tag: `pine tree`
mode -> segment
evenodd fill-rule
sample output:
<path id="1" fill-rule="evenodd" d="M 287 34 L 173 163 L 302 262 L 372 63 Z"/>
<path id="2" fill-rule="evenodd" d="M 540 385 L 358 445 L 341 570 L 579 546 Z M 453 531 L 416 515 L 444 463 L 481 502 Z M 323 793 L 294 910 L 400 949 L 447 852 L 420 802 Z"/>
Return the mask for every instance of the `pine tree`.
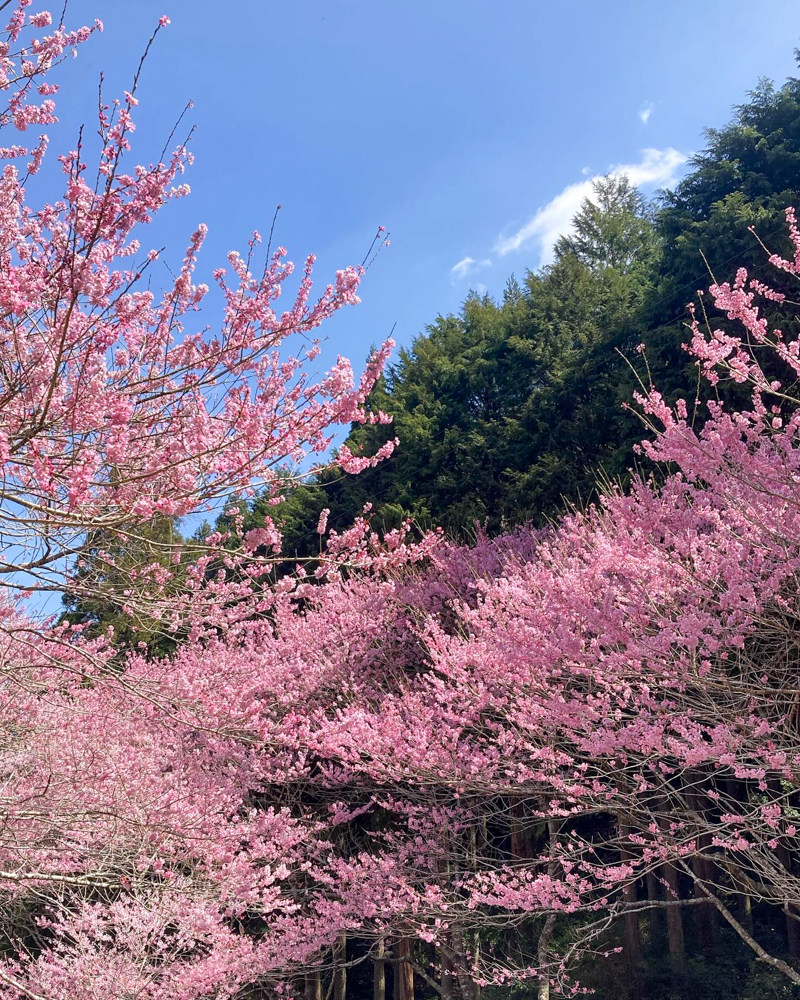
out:
<path id="1" fill-rule="evenodd" d="M 163 623 L 151 617 L 133 616 L 122 609 L 124 591 L 146 567 L 156 563 L 169 570 L 173 577 L 168 587 L 175 587 L 181 578 L 181 568 L 172 564 L 172 558 L 177 546 L 184 544 L 175 517 L 157 516 L 122 535 L 112 531 L 97 530 L 93 532 L 73 569 L 70 586 L 62 598 L 63 612 L 60 620 L 84 626 L 84 634 L 90 637 L 102 635 L 113 627 L 114 645 L 120 649 L 140 648 L 143 643 L 150 654 L 161 655 L 171 652 L 175 646 L 175 637 L 167 632 Z"/>

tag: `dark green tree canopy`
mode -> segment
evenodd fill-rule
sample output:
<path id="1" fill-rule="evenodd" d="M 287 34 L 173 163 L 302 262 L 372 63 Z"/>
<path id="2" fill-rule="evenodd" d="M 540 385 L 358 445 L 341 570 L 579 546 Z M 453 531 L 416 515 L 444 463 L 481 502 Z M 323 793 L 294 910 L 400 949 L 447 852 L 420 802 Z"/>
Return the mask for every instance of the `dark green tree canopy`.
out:
<path id="1" fill-rule="evenodd" d="M 665 246 L 657 298 L 652 307 L 655 318 L 663 318 L 682 309 L 697 289 L 708 283 L 703 256 L 719 280 L 724 280 L 739 266 L 766 271 L 766 257 L 752 230 L 767 244 L 779 250 L 788 248 L 782 214 L 787 206 L 796 205 L 800 194 L 800 80 L 791 77 L 780 89 L 764 79 L 750 95 L 747 102 L 735 108 L 732 121 L 723 128 L 706 129 L 706 147 L 691 160 L 692 170 L 672 192 L 665 192 L 655 221 Z"/>
<path id="2" fill-rule="evenodd" d="M 401 446 L 389 463 L 361 477 L 340 479 L 328 492 L 333 513 L 344 525 L 374 493 L 383 517 L 391 521 L 406 513 L 456 532 L 469 531 L 476 518 L 492 529 L 527 518 L 544 519 L 568 501 L 581 503 L 593 497 L 597 473 L 623 479 L 634 462 L 633 446 L 643 433 L 640 423 L 623 409 L 637 383 L 625 358 L 636 359 L 635 346 L 644 341 L 652 372 L 668 395 L 695 396 L 696 374 L 681 346 L 686 337 L 687 303 L 713 279 L 729 280 L 741 265 L 762 276 L 772 270 L 757 236 L 772 249 L 789 252 L 783 210 L 800 196 L 800 81 L 792 77 L 781 88 L 762 81 L 724 127 L 706 130 L 706 147 L 692 159 L 690 171 L 673 192 L 664 192 L 650 205 L 625 177 L 603 177 L 576 215 L 571 232 L 557 240 L 553 265 L 510 281 L 502 302 L 471 294 L 459 315 L 440 316 L 399 358 L 380 389 L 382 407 L 395 414 Z M 386 430 L 358 428 L 349 443 L 371 449 L 381 443 Z"/>
<path id="3" fill-rule="evenodd" d="M 653 225 L 653 212 L 643 196 L 625 175 L 619 176 L 605 176 L 594 183 L 592 196 L 586 199 L 573 220 L 573 232 L 560 237 L 555 244 L 555 254 L 557 261 L 570 255 L 593 272 L 612 269 L 623 275 L 636 274 L 649 275 L 659 255 L 659 240 Z"/>
<path id="4" fill-rule="evenodd" d="M 554 263 L 538 272 L 527 272 L 522 282 L 510 278 L 501 303 L 471 292 L 458 315 L 441 316 L 403 350 L 373 394 L 372 403 L 395 415 L 394 427 L 356 427 L 347 445 L 370 454 L 395 433 L 402 444 L 389 462 L 355 477 L 330 477 L 294 494 L 286 501 L 288 551 L 303 553 L 302 539 L 295 532 L 298 511 L 308 509 L 313 523 L 322 506 L 331 507 L 331 525 L 342 528 L 371 500 L 379 526 L 392 527 L 405 515 L 425 526 L 436 524 L 457 535 L 474 531 L 476 522 L 490 530 L 551 514 L 566 497 L 573 497 L 576 481 L 590 493 L 595 473 L 591 461 L 617 421 L 626 419 L 620 405 L 604 412 L 597 403 L 606 397 L 600 391 L 624 363 L 612 347 L 640 336 L 638 317 L 652 287 L 661 251 L 650 206 L 623 176 L 602 178 L 575 218 L 573 234 L 558 241 Z"/>
<path id="5" fill-rule="evenodd" d="M 61 620 L 83 625 L 85 634 L 92 637 L 104 634 L 113 626 L 115 646 L 120 649 L 132 649 L 144 646 L 151 654 L 169 653 L 175 647 L 175 637 L 167 633 L 163 624 L 149 617 L 131 616 L 118 603 L 119 597 L 131 584 L 130 575 L 157 562 L 180 577 L 180 568 L 171 564 L 170 557 L 176 543 L 182 542 L 177 520 L 171 517 L 159 516 L 135 527 L 123 536 L 113 532 L 97 530 L 89 541 L 74 572 L 75 588 L 63 596 Z"/>

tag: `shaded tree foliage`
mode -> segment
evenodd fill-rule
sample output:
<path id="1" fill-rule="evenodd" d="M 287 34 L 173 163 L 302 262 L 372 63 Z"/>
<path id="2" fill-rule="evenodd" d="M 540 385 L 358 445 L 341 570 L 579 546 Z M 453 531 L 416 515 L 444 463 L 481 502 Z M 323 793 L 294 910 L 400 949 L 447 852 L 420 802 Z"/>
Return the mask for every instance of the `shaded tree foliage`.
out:
<path id="1" fill-rule="evenodd" d="M 508 281 L 502 302 L 471 292 L 458 315 L 439 316 L 397 359 L 374 390 L 370 403 L 395 415 L 394 427 L 365 426 L 354 429 L 347 441 L 352 450 L 370 452 L 396 432 L 402 444 L 390 461 L 356 477 L 328 473 L 308 488 L 293 491 L 277 514 L 288 519 L 285 552 L 309 555 L 315 542 L 309 531 L 323 506 L 331 508 L 331 526 L 342 528 L 370 501 L 379 527 L 393 527 L 405 516 L 425 525 L 438 524 L 457 536 L 471 533 L 477 521 L 491 532 L 522 521 L 550 516 L 566 498 L 591 493 L 597 470 L 594 459 L 622 423 L 633 423 L 620 406 L 598 405 L 625 363 L 614 348 L 634 344 L 641 335 L 641 314 L 654 280 L 660 255 L 660 241 L 650 207 L 626 178 L 603 178 L 574 220 L 574 233 L 558 241 L 553 265 Z M 254 525 L 265 512 L 258 500 L 250 510 Z"/>
<path id="2" fill-rule="evenodd" d="M 177 517 L 157 516 L 123 535 L 112 531 L 97 530 L 92 533 L 72 576 L 71 587 L 62 598 L 63 612 L 60 620 L 84 627 L 84 634 L 91 639 L 113 629 L 114 645 L 122 649 L 146 647 L 151 654 L 166 654 L 175 648 L 175 637 L 166 633 L 163 624 L 150 614 L 132 614 L 121 606 L 118 595 L 132 586 L 132 582 L 148 568 L 157 565 L 173 571 L 172 559 L 176 547 L 183 544 Z M 182 578 L 177 572 L 168 586 L 173 590 Z"/>

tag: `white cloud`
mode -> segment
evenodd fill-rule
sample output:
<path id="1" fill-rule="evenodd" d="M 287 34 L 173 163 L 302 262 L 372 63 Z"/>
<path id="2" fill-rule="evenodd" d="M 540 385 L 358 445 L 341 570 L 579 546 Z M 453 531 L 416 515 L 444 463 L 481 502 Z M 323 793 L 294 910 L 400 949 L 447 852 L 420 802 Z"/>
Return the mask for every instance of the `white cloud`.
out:
<path id="1" fill-rule="evenodd" d="M 538 243 L 540 254 L 540 266 L 552 261 L 552 249 L 558 237 L 571 231 L 571 221 L 580 208 L 585 198 L 591 196 L 593 183 L 603 175 L 597 174 L 582 181 L 569 185 L 542 208 L 513 235 L 499 237 L 495 245 L 495 250 L 501 257 Z M 642 150 L 642 158 L 638 163 L 612 165 L 605 173 L 617 176 L 626 175 L 634 186 L 641 187 L 671 187 L 676 181 L 679 168 L 687 161 L 687 156 L 670 147 L 663 150 L 649 148 Z"/>
<path id="2" fill-rule="evenodd" d="M 478 261 L 468 256 L 455 264 L 451 269 L 451 274 L 454 278 L 463 279 L 467 277 L 472 273 L 483 268 L 491 266 L 492 260 L 488 258 Z"/>
<path id="3" fill-rule="evenodd" d="M 455 264 L 451 269 L 451 274 L 455 277 L 464 277 L 469 271 L 471 267 L 475 264 L 475 260 L 471 257 L 467 256 Z"/>
<path id="4" fill-rule="evenodd" d="M 638 116 L 644 125 L 648 124 L 651 115 L 654 109 L 652 102 L 648 102 L 638 113 Z"/>
<path id="5" fill-rule="evenodd" d="M 584 176 L 588 176 L 591 172 L 591 168 L 588 166 L 584 166 L 581 170 L 581 174 Z"/>

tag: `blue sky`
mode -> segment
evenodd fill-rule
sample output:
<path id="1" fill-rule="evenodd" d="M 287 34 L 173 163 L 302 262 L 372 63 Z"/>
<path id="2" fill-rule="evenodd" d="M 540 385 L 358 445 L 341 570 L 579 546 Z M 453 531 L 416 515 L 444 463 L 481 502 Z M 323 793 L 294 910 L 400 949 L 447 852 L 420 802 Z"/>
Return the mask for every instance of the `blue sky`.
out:
<path id="1" fill-rule="evenodd" d="M 205 279 L 229 249 L 242 248 L 253 227 L 266 232 L 276 203 L 283 204 L 277 235 L 295 260 L 316 251 L 320 281 L 344 264 L 360 262 L 378 224 L 391 230 L 391 248 L 381 255 L 363 285 L 362 305 L 336 316 L 322 331 L 329 337 L 323 360 L 343 352 L 360 367 L 370 344 L 382 340 L 395 325 L 397 342 L 407 345 L 438 313 L 456 310 L 471 286 L 500 294 L 508 275 L 545 262 L 552 237 L 564 228 L 594 175 L 625 164 L 647 193 L 680 177 L 683 159 L 702 146 L 702 127 L 726 123 L 731 109 L 763 75 L 781 81 L 794 70 L 793 47 L 800 43 L 800 10 L 795 0 L 695 0 L 590 2 L 575 0 L 238 0 L 70 0 L 71 22 L 101 17 L 107 27 L 63 71 L 62 126 L 51 131 L 54 149 L 70 147 L 77 123 L 94 121 L 97 73 L 105 71 L 108 96 L 127 86 L 151 29 L 162 12 L 172 17 L 144 70 L 135 154 L 145 162 L 156 157 L 185 101 L 193 99 L 195 165 L 188 176 L 194 194 L 169 208 L 154 234 L 179 260 L 190 231 L 201 221 L 211 226 L 200 269 Z"/>

